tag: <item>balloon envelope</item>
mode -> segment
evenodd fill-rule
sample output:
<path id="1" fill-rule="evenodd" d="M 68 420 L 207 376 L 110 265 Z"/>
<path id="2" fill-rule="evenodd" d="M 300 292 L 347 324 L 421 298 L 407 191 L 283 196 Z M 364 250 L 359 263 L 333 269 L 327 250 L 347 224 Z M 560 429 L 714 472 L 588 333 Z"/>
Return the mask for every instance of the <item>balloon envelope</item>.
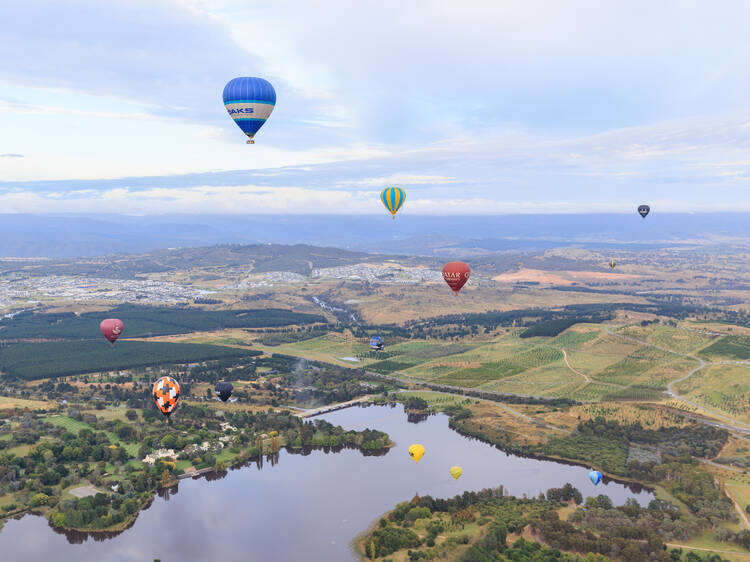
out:
<path id="1" fill-rule="evenodd" d="M 598 485 L 601 482 L 603 474 L 599 471 L 593 470 L 589 472 L 589 478 L 594 485 Z"/>
<path id="2" fill-rule="evenodd" d="M 369 344 L 372 349 L 377 350 L 382 350 L 384 347 L 384 342 L 381 336 L 373 336 L 371 339 Z"/>
<path id="3" fill-rule="evenodd" d="M 648 215 L 650 211 L 650 207 L 647 205 L 640 205 L 638 208 L 638 212 L 644 219 Z"/>
<path id="4" fill-rule="evenodd" d="M 614 260 L 610 260 L 609 265 L 611 269 L 614 269 L 616 265 L 616 262 Z"/>
<path id="5" fill-rule="evenodd" d="M 165 376 L 157 380 L 153 387 L 153 397 L 158 408 L 164 415 L 168 417 L 176 407 L 180 392 L 180 387 L 176 380 L 170 377 Z"/>
<path id="6" fill-rule="evenodd" d="M 413 444 L 409 447 L 408 452 L 412 459 L 417 463 L 418 463 L 424 454 L 425 448 L 420 444 Z"/>
<path id="7" fill-rule="evenodd" d="M 394 219 L 397 212 L 405 201 L 405 194 L 403 190 L 397 187 L 385 188 L 381 193 L 381 200 L 385 206 L 391 213 Z"/>
<path id="8" fill-rule="evenodd" d="M 105 319 L 100 324 L 100 329 L 105 338 L 112 344 L 117 340 L 122 333 L 124 328 L 124 325 L 122 321 L 118 319 Z"/>
<path id="9" fill-rule="evenodd" d="M 454 466 L 450 468 L 450 473 L 453 477 L 454 479 L 458 480 L 462 474 L 463 471 L 461 466 Z"/>
<path id="10" fill-rule="evenodd" d="M 225 403 L 230 397 L 233 391 L 233 385 L 229 382 L 218 382 L 215 386 L 215 392 L 218 397 Z"/>
<path id="11" fill-rule="evenodd" d="M 270 116 L 275 106 L 276 100 L 276 93 L 272 85 L 267 81 L 261 78 L 251 77 L 237 77 L 227 83 L 223 91 L 223 102 L 230 116 L 245 134 L 252 139 Z"/>
<path id="12" fill-rule="evenodd" d="M 471 270 L 467 264 L 463 262 L 458 261 L 445 264 L 442 270 L 442 274 L 445 281 L 451 288 L 457 294 L 469 279 Z"/>

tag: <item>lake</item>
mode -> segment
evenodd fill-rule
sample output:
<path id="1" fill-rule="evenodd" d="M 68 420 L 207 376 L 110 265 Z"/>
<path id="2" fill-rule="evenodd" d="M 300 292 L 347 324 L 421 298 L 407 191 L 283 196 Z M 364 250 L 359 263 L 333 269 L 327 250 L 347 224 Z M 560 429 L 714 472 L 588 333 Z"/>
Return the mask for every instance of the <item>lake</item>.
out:
<path id="1" fill-rule="evenodd" d="M 337 453 L 315 450 L 305 454 L 290 454 L 283 450 L 273 459 L 228 471 L 222 479 L 183 479 L 178 486 L 162 492 L 127 531 L 108 537 L 76 533 L 62 534 L 54 531 L 43 517 L 28 515 L 16 520 L 8 520 L 0 533 L 0 552 L 4 561 L 149 561 L 158 557 L 165 561 L 290 561 L 309 560 L 348 561 L 357 559 L 350 546 L 351 540 L 399 502 L 411 499 L 415 494 L 449 498 L 464 491 L 503 485 L 511 494 L 535 496 L 540 492 L 570 482 L 585 495 L 608 494 L 617 506 L 634 497 L 644 506 L 653 497 L 649 492 L 611 481 L 595 486 L 588 481 L 588 468 L 509 455 L 485 443 L 459 435 L 448 427 L 448 417 L 440 413 L 413 424 L 408 421 L 402 405 L 355 407 L 318 416 L 346 429 L 375 429 L 386 431 L 397 445 L 382 456 L 365 456 L 357 450 L 345 449 Z M 427 451 L 418 465 L 406 453 L 411 443 L 422 443 Z M 449 474 L 450 466 L 462 465 L 464 475 L 456 482 Z"/>

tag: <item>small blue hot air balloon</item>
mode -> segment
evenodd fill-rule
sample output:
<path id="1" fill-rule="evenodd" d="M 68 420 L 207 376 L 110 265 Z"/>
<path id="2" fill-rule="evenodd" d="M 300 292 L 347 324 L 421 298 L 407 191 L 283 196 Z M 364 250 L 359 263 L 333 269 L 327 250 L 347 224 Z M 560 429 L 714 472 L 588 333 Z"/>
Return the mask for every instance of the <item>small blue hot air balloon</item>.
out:
<path id="1" fill-rule="evenodd" d="M 370 348 L 377 351 L 383 350 L 384 346 L 384 342 L 381 336 L 373 336 L 370 341 Z"/>
<path id="2" fill-rule="evenodd" d="M 598 485 L 601 481 L 603 476 L 601 472 L 596 470 L 591 470 L 589 474 L 589 478 L 594 485 Z"/>
<path id="3" fill-rule="evenodd" d="M 393 219 L 405 200 L 405 194 L 403 190 L 397 187 L 391 187 L 384 189 L 381 193 L 381 199 L 386 208 L 391 212 Z"/>
<path id="4" fill-rule="evenodd" d="M 231 80 L 226 85 L 223 92 L 223 102 L 230 116 L 245 134 L 249 137 L 248 144 L 254 144 L 254 136 L 270 116 L 275 106 L 276 100 L 276 93 L 272 85 L 265 79 L 253 77 L 239 77 Z"/>

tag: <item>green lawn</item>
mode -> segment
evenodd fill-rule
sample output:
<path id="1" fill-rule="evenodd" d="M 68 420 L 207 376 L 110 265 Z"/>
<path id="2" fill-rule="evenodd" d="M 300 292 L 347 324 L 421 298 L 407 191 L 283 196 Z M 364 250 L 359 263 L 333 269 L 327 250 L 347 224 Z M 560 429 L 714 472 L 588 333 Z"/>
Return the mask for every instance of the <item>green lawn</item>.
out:
<path id="1" fill-rule="evenodd" d="M 63 427 L 68 431 L 76 435 L 82 429 L 91 429 L 97 431 L 87 423 L 62 415 L 56 415 L 44 418 L 45 421 L 55 426 Z"/>
<path id="2" fill-rule="evenodd" d="M 45 420 L 53 425 L 63 427 L 67 430 L 77 435 L 80 430 L 85 428 L 95 431 L 100 431 L 84 422 L 73 419 L 67 416 L 49 416 Z M 104 431 L 112 444 L 117 444 L 125 448 L 129 455 L 136 456 L 140 447 L 140 443 L 128 443 L 123 441 L 116 435 L 109 431 Z"/>

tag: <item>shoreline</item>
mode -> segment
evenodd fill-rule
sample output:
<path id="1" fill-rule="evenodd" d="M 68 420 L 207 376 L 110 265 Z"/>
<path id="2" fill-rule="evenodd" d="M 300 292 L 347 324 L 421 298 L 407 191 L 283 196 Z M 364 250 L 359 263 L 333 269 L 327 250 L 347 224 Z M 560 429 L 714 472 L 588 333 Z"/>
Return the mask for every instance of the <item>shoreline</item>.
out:
<path id="1" fill-rule="evenodd" d="M 193 472 L 180 474 L 165 484 L 160 486 L 152 492 L 148 501 L 143 505 L 126 520 L 114 526 L 101 529 L 75 528 L 60 526 L 54 526 L 49 516 L 53 510 L 49 510 L 50 514 L 36 511 L 33 507 L 8 515 L 3 515 L 0 519 L 8 519 L 14 516 L 24 516 L 28 514 L 36 515 L 45 518 L 53 530 L 61 534 L 77 533 L 102 536 L 110 533 L 117 535 L 127 530 L 134 524 L 141 512 L 149 508 L 160 491 L 177 486 L 181 480 L 191 479 L 207 478 L 214 474 L 227 473 L 229 469 L 237 470 L 252 462 L 259 462 L 264 456 L 269 457 L 279 452 L 271 452 L 241 458 L 243 453 L 238 454 L 233 461 L 227 464 L 227 468 L 222 470 L 214 467 L 206 467 Z M 288 445 L 282 447 L 289 454 L 298 454 L 309 451 L 331 449 L 338 449 L 335 452 L 345 449 L 357 449 L 365 456 L 385 454 L 397 444 L 390 439 L 387 447 L 372 449 L 366 449 L 359 445 L 344 444 L 335 446 L 329 445 L 322 445 L 295 447 Z"/>

